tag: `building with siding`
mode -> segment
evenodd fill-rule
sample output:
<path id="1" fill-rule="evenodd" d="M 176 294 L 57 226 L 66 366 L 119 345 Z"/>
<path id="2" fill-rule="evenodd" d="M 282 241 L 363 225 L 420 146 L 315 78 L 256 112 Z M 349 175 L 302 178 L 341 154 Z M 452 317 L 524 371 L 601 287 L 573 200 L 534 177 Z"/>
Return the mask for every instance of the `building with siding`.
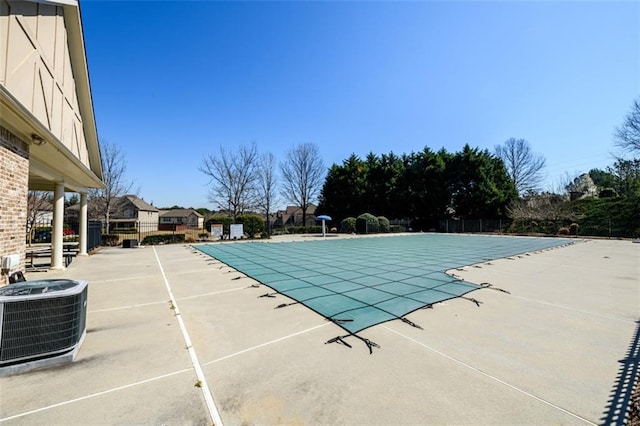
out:
<path id="1" fill-rule="evenodd" d="M 159 213 L 160 229 L 181 229 L 185 228 L 196 229 L 203 229 L 204 225 L 204 218 L 200 213 L 193 209 L 173 209 L 169 210 L 161 210 Z"/>
<path id="2" fill-rule="evenodd" d="M 53 191 L 52 269 L 63 269 L 62 246 L 65 191 L 80 194 L 80 255 L 86 254 L 86 206 L 88 188 L 103 188 L 101 159 L 93 108 L 79 4 L 77 0 L 42 0 L 22 1 L 0 0 L 0 176 L 0 259 L 16 253 L 20 256 L 20 263 L 14 270 L 24 270 L 26 246 L 27 190 Z M 0 285 L 7 284 L 10 271 L 3 269 L 0 275 Z"/>
<path id="3" fill-rule="evenodd" d="M 132 228 L 139 229 L 143 228 L 146 231 L 158 231 L 159 210 L 136 195 L 126 195 L 114 199 L 112 209 L 110 216 L 110 224 L 111 228 Z"/>

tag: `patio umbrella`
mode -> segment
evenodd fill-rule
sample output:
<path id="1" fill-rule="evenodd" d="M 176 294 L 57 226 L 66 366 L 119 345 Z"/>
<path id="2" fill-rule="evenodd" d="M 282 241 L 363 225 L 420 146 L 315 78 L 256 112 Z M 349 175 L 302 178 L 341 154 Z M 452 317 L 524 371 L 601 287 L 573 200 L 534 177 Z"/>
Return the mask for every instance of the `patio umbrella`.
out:
<path id="1" fill-rule="evenodd" d="M 332 220 L 330 216 L 326 215 L 321 215 L 316 217 L 316 220 L 322 220 L 322 231 L 323 239 L 326 235 L 325 228 L 325 221 L 329 221 Z"/>

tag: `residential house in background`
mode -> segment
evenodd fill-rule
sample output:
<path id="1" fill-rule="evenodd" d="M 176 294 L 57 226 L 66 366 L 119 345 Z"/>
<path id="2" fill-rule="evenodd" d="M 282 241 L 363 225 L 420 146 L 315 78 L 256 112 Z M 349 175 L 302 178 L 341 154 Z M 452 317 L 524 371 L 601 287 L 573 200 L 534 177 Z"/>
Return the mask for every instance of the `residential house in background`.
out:
<path id="1" fill-rule="evenodd" d="M 272 223 L 272 228 L 279 228 L 287 226 L 303 226 L 302 219 L 302 209 L 298 206 L 287 206 L 285 210 L 281 210 L 275 213 L 275 218 Z M 315 215 L 316 205 L 310 204 L 307 209 L 306 214 L 306 226 L 313 226 L 317 224 Z"/>
<path id="2" fill-rule="evenodd" d="M 36 211 L 32 213 L 33 225 L 36 226 L 51 226 L 53 219 L 53 206 L 49 201 L 44 201 L 37 207 L 39 207 Z"/>
<path id="3" fill-rule="evenodd" d="M 169 210 L 161 210 L 159 213 L 159 229 L 163 230 L 199 229 L 203 229 L 204 225 L 204 217 L 194 209 L 173 209 Z"/>
<path id="4" fill-rule="evenodd" d="M 576 178 L 572 182 L 567 185 L 567 189 L 570 195 L 570 200 L 572 201 L 585 198 L 593 197 L 597 197 L 597 187 L 588 173 L 585 173 Z"/>
<path id="5" fill-rule="evenodd" d="M 53 222 L 53 206 L 49 201 L 40 199 L 32 204 L 30 203 L 26 224 L 27 238 L 29 245 L 36 239 L 46 238 L 51 239 L 51 226 Z"/>
<path id="6" fill-rule="evenodd" d="M 159 216 L 159 210 L 135 195 L 124 195 L 113 200 L 113 207 L 111 211 L 109 223 L 111 228 L 135 228 L 146 232 L 158 230 Z"/>
<path id="7" fill-rule="evenodd" d="M 80 213 L 80 204 L 74 204 L 65 208 L 64 215 L 64 219 L 65 223 L 76 223 L 79 221 Z"/>

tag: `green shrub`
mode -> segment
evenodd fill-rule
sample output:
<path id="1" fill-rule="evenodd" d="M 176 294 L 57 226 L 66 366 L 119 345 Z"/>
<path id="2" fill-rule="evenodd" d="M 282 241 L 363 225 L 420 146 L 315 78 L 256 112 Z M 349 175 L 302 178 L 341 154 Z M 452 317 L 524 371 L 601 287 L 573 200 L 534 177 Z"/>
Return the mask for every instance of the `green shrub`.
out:
<path id="1" fill-rule="evenodd" d="M 356 220 L 356 231 L 359 233 L 377 233 L 379 226 L 378 222 L 378 218 L 373 215 L 369 213 L 362 213 Z"/>
<path id="2" fill-rule="evenodd" d="M 506 228 L 506 233 L 523 234 L 536 234 L 555 235 L 558 230 L 558 226 L 562 224 L 563 220 L 559 220 L 558 223 L 550 220 L 542 220 L 538 222 L 528 219 L 515 219 Z"/>
<path id="3" fill-rule="evenodd" d="M 341 233 L 347 233 L 351 234 L 356 232 L 356 218 L 352 217 L 347 217 L 341 221 L 341 225 L 340 230 Z"/>
<path id="4" fill-rule="evenodd" d="M 315 225 L 313 226 L 291 226 L 286 228 L 286 233 L 291 234 L 302 234 L 317 233 L 321 233 L 323 228 L 319 225 Z"/>
<path id="5" fill-rule="evenodd" d="M 163 234 L 159 235 L 150 235 L 145 237 L 142 241 L 142 245 L 155 245 L 162 244 L 181 243 L 185 243 L 185 234 Z"/>
<path id="6" fill-rule="evenodd" d="M 589 198 L 577 200 L 572 203 L 575 214 L 580 217 L 580 235 L 585 236 L 636 237 L 640 236 L 640 197 L 636 196 L 628 196 L 626 197 L 596 198 Z"/>
<path id="7" fill-rule="evenodd" d="M 380 216 L 376 219 L 378 219 L 378 231 L 381 232 L 386 233 L 390 232 L 390 224 L 389 220 L 385 217 L 384 216 Z"/>
<path id="8" fill-rule="evenodd" d="M 389 230 L 389 232 L 394 233 L 406 232 L 406 227 L 402 225 L 390 225 Z"/>
<path id="9" fill-rule="evenodd" d="M 119 235 L 109 234 L 103 234 L 101 240 L 101 244 L 104 246 L 117 246 L 119 242 Z"/>
<path id="10" fill-rule="evenodd" d="M 246 215 L 241 215 L 236 219 L 236 223 L 243 224 L 243 230 L 250 238 L 254 238 L 256 234 L 264 233 L 265 229 L 265 220 L 260 216 L 253 214 L 244 214 Z"/>
<path id="11" fill-rule="evenodd" d="M 614 188 L 604 188 L 599 192 L 598 196 L 601 198 L 608 198 L 617 197 L 618 194 L 617 193 Z"/>
<path id="12" fill-rule="evenodd" d="M 138 232 L 139 231 L 135 228 L 130 227 L 126 228 L 112 228 L 111 231 L 114 234 L 137 234 Z"/>

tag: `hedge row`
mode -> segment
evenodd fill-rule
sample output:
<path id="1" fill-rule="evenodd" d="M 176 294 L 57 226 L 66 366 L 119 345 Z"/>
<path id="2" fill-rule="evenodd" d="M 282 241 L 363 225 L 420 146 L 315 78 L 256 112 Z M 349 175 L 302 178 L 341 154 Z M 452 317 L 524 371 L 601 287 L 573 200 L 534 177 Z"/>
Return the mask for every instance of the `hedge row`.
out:
<path id="1" fill-rule="evenodd" d="M 392 226 L 387 218 L 383 216 L 377 217 L 369 213 L 364 213 L 356 218 L 352 217 L 345 218 L 341 223 L 340 232 L 345 233 L 361 233 L 359 234 L 374 233 L 403 232 L 405 228 L 396 224 Z"/>
<path id="2" fill-rule="evenodd" d="M 130 227 L 128 228 L 112 228 L 111 231 L 112 233 L 117 234 L 136 234 L 138 233 L 138 229 L 134 227 Z"/>
<path id="3" fill-rule="evenodd" d="M 223 235 L 230 235 L 230 224 L 243 224 L 243 232 L 253 239 L 256 235 L 265 233 L 265 221 L 263 217 L 253 214 L 239 215 L 235 220 L 231 217 L 217 217 L 209 219 L 205 224 L 205 229 L 210 230 L 212 224 L 223 224 Z"/>
<path id="4" fill-rule="evenodd" d="M 185 234 L 162 234 L 160 235 L 151 235 L 147 236 L 142 240 L 142 244 L 145 245 L 172 244 L 171 243 L 185 243 Z"/>
<path id="5" fill-rule="evenodd" d="M 507 233 L 537 233 L 549 235 L 573 235 L 611 237 L 629 237 L 636 238 L 640 237 L 640 196 L 635 195 L 626 197 L 588 198 L 573 201 L 566 203 L 566 211 L 559 216 L 557 220 L 514 219 L 507 229 Z"/>
<path id="6" fill-rule="evenodd" d="M 284 228 L 282 228 L 282 232 L 288 234 L 301 234 L 318 233 L 322 233 L 322 226 L 313 225 L 315 226 L 291 226 Z"/>
<path id="7" fill-rule="evenodd" d="M 109 234 L 104 234 L 102 235 L 101 244 L 103 246 L 117 246 L 119 243 L 119 235 Z"/>

